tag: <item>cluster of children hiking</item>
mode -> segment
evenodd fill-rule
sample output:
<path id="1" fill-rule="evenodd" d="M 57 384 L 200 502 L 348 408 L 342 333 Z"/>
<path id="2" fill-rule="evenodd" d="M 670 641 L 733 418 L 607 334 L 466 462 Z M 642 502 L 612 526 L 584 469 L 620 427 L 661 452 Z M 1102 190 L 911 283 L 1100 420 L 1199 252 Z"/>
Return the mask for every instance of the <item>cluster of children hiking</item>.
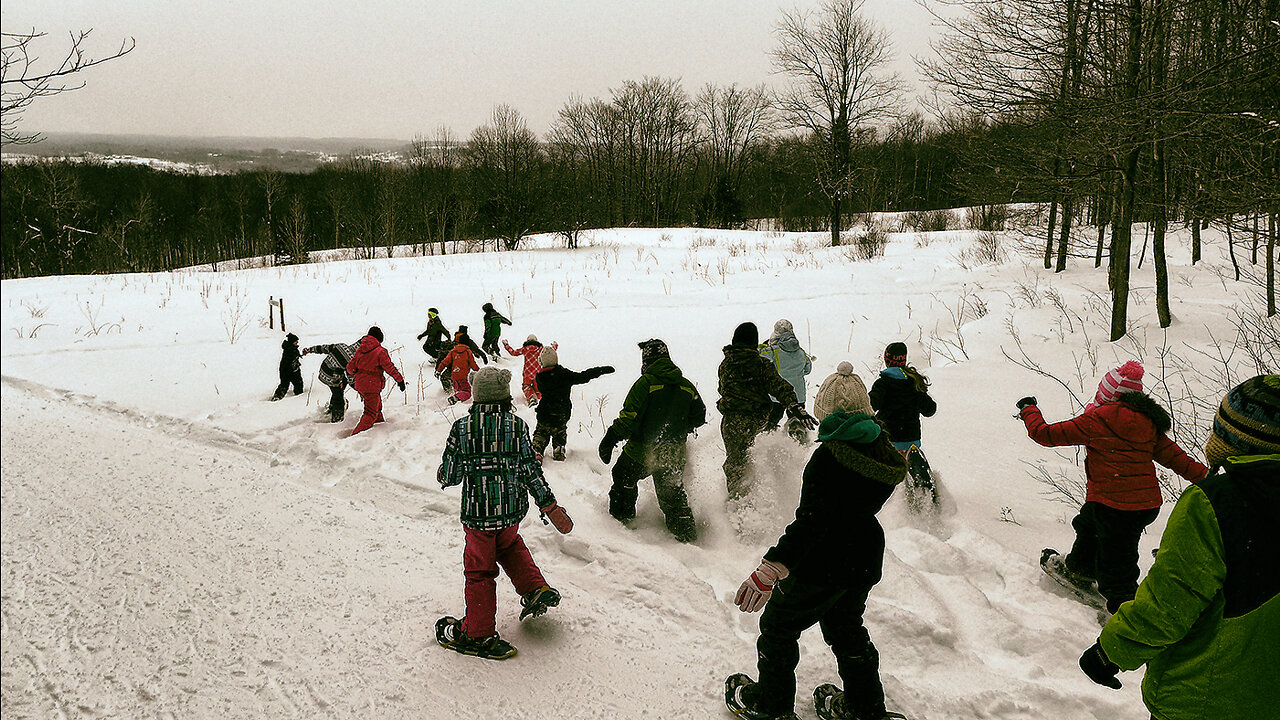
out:
<path id="1" fill-rule="evenodd" d="M 1153 719 L 1250 719 L 1275 716 L 1280 691 L 1272 676 L 1280 660 L 1280 375 L 1259 375 L 1236 386 L 1220 401 L 1201 464 L 1168 436 L 1174 420 L 1143 388 L 1144 367 L 1130 360 L 1104 374 L 1092 401 L 1073 419 L 1048 424 L 1033 396 L 1015 404 L 1030 439 L 1042 445 L 1084 447 L 1087 495 L 1072 523 L 1076 539 L 1067 554 L 1045 548 L 1040 561 L 1045 572 L 1079 599 L 1098 608 L 1103 631 L 1078 662 L 1085 675 L 1100 685 L 1119 688 L 1118 672 L 1148 666 L 1142 694 Z M 764 342 L 750 321 L 736 327 L 719 366 L 717 407 L 724 450 L 723 475 L 730 504 L 751 494 L 752 448 L 760 434 L 781 429 L 806 447 L 816 429 L 816 446 L 802 472 L 801 495 L 793 520 L 740 586 L 733 600 L 742 612 L 761 611 L 756 680 L 736 673 L 725 680 L 725 705 L 746 720 L 793 719 L 800 634 L 817 624 L 835 657 L 842 687 L 823 683 L 812 695 L 818 717 L 875 720 L 905 717 L 887 709 L 879 674 L 879 654 L 862 620 L 869 594 L 881 578 L 886 536 L 876 516 L 900 484 L 916 512 L 933 512 L 940 501 L 937 483 L 921 450 L 921 419 L 938 411 L 925 376 L 907 362 L 907 345 L 895 341 L 885 348 L 883 368 L 869 389 L 849 362 L 840 362 L 818 387 L 809 413 L 805 387 L 814 364 L 787 320 L 779 320 Z M 520 620 L 541 615 L 562 602 L 531 556 L 518 528 L 534 502 L 544 522 L 567 534 L 574 524 L 544 476 L 544 455 L 565 460 L 572 388 L 614 371 L 609 365 L 574 371 L 560 365 L 558 344 L 544 345 L 531 333 L 518 349 L 501 340 L 502 326 L 512 322 L 486 303 L 482 345 L 476 346 L 465 325 L 450 333 L 434 307 L 428 311 L 428 327 L 419 337 L 450 403 L 471 403 L 449 431 L 437 476 L 442 488 L 461 485 L 465 614 L 437 621 L 437 642 L 448 650 L 489 659 L 511 658 L 517 650 L 496 631 L 496 579 L 501 567 L 521 597 Z M 640 372 L 598 446 L 600 460 L 612 468 L 607 511 L 624 525 L 635 520 L 639 482 L 650 477 L 669 532 L 681 543 L 696 542 L 699 530 L 684 487 L 688 437 L 708 421 L 704 397 L 673 362 L 666 342 L 655 338 L 639 342 Z M 388 374 L 405 391 L 405 380 L 383 346 L 383 331 L 373 326 L 359 341 L 299 347 L 296 335 L 286 337 L 275 399 L 302 392 L 301 357 L 323 355 L 318 377 L 331 391 L 328 420 L 345 419 L 345 386 L 352 385 L 364 404 L 354 435 L 383 422 L 382 394 Z M 1190 482 L 1171 513 L 1153 567 L 1139 584 L 1138 542 L 1163 503 L 1156 462 Z M 534 431 L 515 413 L 510 371 L 489 363 L 503 351 L 522 360 L 520 393 L 537 418 Z"/>

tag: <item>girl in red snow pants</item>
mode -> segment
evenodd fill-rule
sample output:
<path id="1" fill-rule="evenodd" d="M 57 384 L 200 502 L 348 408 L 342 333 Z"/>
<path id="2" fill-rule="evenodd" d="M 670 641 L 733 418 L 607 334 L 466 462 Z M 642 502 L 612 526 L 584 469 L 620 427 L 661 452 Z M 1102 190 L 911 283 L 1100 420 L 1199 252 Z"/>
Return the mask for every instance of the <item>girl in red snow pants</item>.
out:
<path id="1" fill-rule="evenodd" d="M 385 421 L 382 411 L 382 399 L 380 391 L 360 392 L 364 406 L 363 413 L 359 422 L 352 432 L 353 435 L 368 429 L 376 423 Z"/>
<path id="2" fill-rule="evenodd" d="M 462 628 L 466 636 L 473 638 L 486 637 L 495 634 L 496 596 L 496 581 L 499 565 L 504 570 L 520 596 L 548 585 L 520 536 L 517 524 L 498 530 L 481 530 L 464 527 L 465 543 L 463 562 L 465 582 L 464 594 L 466 610 Z"/>

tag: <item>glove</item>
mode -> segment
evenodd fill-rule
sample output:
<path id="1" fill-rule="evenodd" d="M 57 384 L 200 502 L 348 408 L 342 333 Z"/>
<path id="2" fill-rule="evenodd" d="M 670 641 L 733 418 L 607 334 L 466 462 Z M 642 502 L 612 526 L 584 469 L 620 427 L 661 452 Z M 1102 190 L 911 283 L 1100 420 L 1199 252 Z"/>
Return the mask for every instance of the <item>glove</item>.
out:
<path id="1" fill-rule="evenodd" d="M 818 427 L 818 421 L 811 415 L 807 413 L 802 405 L 797 403 L 787 408 L 787 413 L 789 417 L 800 422 L 807 430 L 813 430 Z"/>
<path id="2" fill-rule="evenodd" d="M 756 612 L 763 608 L 771 596 L 776 583 L 789 575 L 789 570 L 783 565 L 766 560 L 762 560 L 761 564 L 742 584 L 735 595 L 734 602 L 742 612 Z"/>
<path id="3" fill-rule="evenodd" d="M 398 382 L 398 386 L 400 391 L 403 392 L 401 393 L 406 392 L 406 386 L 407 388 L 405 381 L 404 382 L 403 380 Z"/>
<path id="4" fill-rule="evenodd" d="M 1097 684 L 1114 689 L 1119 689 L 1123 686 L 1116 676 L 1120 670 L 1119 666 L 1110 661 L 1106 656 L 1099 642 L 1095 642 L 1079 659 L 1079 666 L 1090 679 Z"/>
<path id="5" fill-rule="evenodd" d="M 612 366 L 603 366 L 602 370 L 602 374 L 610 374 L 615 372 L 615 368 Z"/>
<path id="6" fill-rule="evenodd" d="M 565 510 L 554 502 L 545 508 L 541 508 L 544 524 L 549 520 L 555 529 L 562 534 L 569 534 L 572 530 L 574 525 L 572 520 Z"/>
<path id="7" fill-rule="evenodd" d="M 598 450 L 600 458 L 606 465 L 610 464 L 614 448 L 620 442 L 620 438 L 614 434 L 611 427 L 605 434 L 601 441 Z"/>
<path id="8" fill-rule="evenodd" d="M 1019 411 L 1028 406 L 1034 406 L 1038 405 L 1037 399 L 1033 396 L 1028 396 L 1017 401 L 1016 406 Z"/>
<path id="9" fill-rule="evenodd" d="M 307 355 L 309 351 L 309 349 L 305 349 L 301 350 L 300 355 L 303 356 Z"/>

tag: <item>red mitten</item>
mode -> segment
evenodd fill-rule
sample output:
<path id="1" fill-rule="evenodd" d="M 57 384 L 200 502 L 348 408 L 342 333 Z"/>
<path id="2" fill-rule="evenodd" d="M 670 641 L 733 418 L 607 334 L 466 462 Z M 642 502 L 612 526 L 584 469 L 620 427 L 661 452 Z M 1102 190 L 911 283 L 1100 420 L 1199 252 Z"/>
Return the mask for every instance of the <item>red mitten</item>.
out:
<path id="1" fill-rule="evenodd" d="M 565 510 L 556 503 L 552 503 L 551 505 L 541 509 L 545 519 L 549 520 L 556 530 L 562 534 L 569 534 L 573 528 L 573 521 Z"/>

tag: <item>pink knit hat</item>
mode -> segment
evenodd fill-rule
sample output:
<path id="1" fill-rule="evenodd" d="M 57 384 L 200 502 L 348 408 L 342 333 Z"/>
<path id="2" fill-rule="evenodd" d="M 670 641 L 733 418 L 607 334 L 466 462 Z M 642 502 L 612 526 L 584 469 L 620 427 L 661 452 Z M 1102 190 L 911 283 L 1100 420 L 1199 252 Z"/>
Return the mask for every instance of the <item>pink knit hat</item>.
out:
<path id="1" fill-rule="evenodd" d="M 1132 392 L 1143 392 L 1142 379 L 1144 372 L 1142 365 L 1136 361 L 1129 361 L 1106 373 L 1100 382 L 1093 402 L 1089 407 L 1093 407 L 1115 400 L 1120 394 Z"/>

